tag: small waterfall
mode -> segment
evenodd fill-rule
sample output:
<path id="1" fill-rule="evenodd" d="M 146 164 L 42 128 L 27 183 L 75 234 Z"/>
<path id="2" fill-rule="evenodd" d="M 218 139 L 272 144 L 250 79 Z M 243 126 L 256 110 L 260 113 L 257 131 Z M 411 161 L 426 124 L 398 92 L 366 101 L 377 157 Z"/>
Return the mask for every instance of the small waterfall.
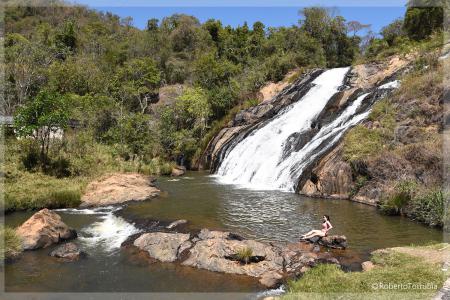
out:
<path id="1" fill-rule="evenodd" d="M 56 210 L 67 214 L 86 215 L 98 215 L 99 220 L 80 229 L 78 233 L 79 234 L 78 238 L 85 247 L 90 248 L 96 248 L 101 247 L 106 252 L 112 252 L 120 248 L 121 245 L 129 236 L 141 232 L 133 224 L 129 223 L 122 218 L 113 213 L 123 208 L 119 206 L 106 206 L 108 207 L 103 207 L 88 209 L 62 209 Z"/>
<path id="2" fill-rule="evenodd" d="M 336 68 L 324 72 L 313 81 L 313 87 L 297 102 L 287 107 L 269 122 L 262 127 L 256 130 L 233 148 L 223 160 L 218 169 L 217 178 L 220 183 L 235 184 L 247 188 L 262 190 L 277 190 L 294 191 L 301 173 L 317 158 L 337 143 L 347 129 L 355 125 L 367 117 L 370 112 L 366 109 L 361 109 L 363 101 L 368 97 L 369 93 L 361 95 L 327 124 L 313 133 L 301 148 L 297 149 L 289 144 L 295 135 L 307 134 L 316 120 L 332 97 L 338 92 L 343 83 L 349 68 Z M 390 88 L 393 83 L 385 87 Z"/>

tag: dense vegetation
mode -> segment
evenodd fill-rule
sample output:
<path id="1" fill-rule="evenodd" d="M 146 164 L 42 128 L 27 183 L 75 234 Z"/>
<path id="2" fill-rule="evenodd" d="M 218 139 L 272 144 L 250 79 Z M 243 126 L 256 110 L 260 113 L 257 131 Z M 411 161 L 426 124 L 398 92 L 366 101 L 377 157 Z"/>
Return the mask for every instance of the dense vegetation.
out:
<path id="1" fill-rule="evenodd" d="M 356 21 L 348 21 L 325 8 L 312 7 L 301 10 L 297 26 L 272 28 L 258 22 L 235 27 L 223 26 L 219 20 L 211 20 L 201 23 L 195 17 L 179 14 L 171 15 L 161 20 L 149 19 L 145 31 L 133 27 L 131 18 L 121 18 L 109 13 L 102 13 L 79 6 L 62 6 L 60 1 L 44 6 L 7 6 L 5 10 L 5 95 L 0 106 L 2 114 L 15 116 L 15 133 L 4 127 L 8 153 L 2 170 L 5 175 L 5 209 L 9 211 L 31 208 L 76 206 L 88 181 L 107 172 L 120 171 L 136 171 L 148 174 L 170 174 L 173 164 L 183 162 L 187 167 L 194 166 L 210 138 L 240 109 L 257 104 L 259 97 L 258 91 L 266 82 L 282 80 L 288 71 L 297 70 L 296 75 L 315 67 L 336 67 L 369 60 L 380 60 L 394 52 L 407 51 L 436 35 L 442 20 L 442 11 L 438 9 L 409 8 L 404 20 L 398 20 L 384 28 L 379 38 L 370 32 L 363 38 L 356 33 L 369 27 Z M 431 29 L 417 33 L 417 22 Z M 369 132 L 377 141 L 385 137 L 377 133 Z M 177 90 L 170 97 L 163 96 L 172 90 Z"/>
<path id="2" fill-rule="evenodd" d="M 202 24 L 194 17 L 178 14 L 167 17 L 162 20 L 149 19 L 146 30 L 135 29 L 130 18 L 121 19 L 109 13 L 105 14 L 79 6 L 62 6 L 55 2 L 46 6 L 7 6 L 5 12 L 5 50 L 6 68 L 5 95 L 1 106 L 2 114 L 15 116 L 15 134 L 6 131 L 8 153 L 5 166 L 6 182 L 6 210 L 77 205 L 86 181 L 105 172 L 118 170 L 137 171 L 149 174 L 170 173 L 171 165 L 182 160 L 189 167 L 199 156 L 203 148 L 216 131 L 240 108 L 258 103 L 258 89 L 268 81 L 279 81 L 290 70 L 349 65 L 359 54 L 360 37 L 354 34 L 363 26 L 357 22 L 348 22 L 322 8 L 305 8 L 297 26 L 274 28 L 266 28 L 262 22 L 256 22 L 250 27 L 246 23 L 235 28 L 223 26 L 219 20 L 209 20 Z M 167 89 L 178 84 L 182 85 L 181 91 L 167 101 L 159 99 L 160 89 Z M 66 180 L 64 185 L 58 184 L 58 180 Z"/>

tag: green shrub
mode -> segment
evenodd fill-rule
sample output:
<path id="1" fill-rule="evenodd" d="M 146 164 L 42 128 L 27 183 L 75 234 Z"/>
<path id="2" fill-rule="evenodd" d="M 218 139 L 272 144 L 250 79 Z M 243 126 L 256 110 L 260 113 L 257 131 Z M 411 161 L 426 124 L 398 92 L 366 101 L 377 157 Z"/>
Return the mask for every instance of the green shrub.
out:
<path id="1" fill-rule="evenodd" d="M 243 109 L 247 109 L 248 108 L 253 107 L 259 104 L 259 100 L 255 98 L 251 98 L 251 99 L 246 100 L 243 105 Z"/>
<path id="2" fill-rule="evenodd" d="M 355 183 L 350 192 L 350 197 L 351 197 L 357 194 L 360 189 L 365 185 L 368 180 L 367 176 L 358 176 L 356 179 Z"/>
<path id="3" fill-rule="evenodd" d="M 394 193 L 383 200 L 380 206 L 381 210 L 386 213 L 396 215 L 400 214 L 401 215 L 405 214 L 405 209 L 410 203 L 412 199 L 417 188 L 417 183 L 413 181 L 406 180 L 404 181 L 400 181 L 395 187 Z"/>
<path id="4" fill-rule="evenodd" d="M 13 228 L 7 227 L 2 227 L 0 230 L 0 240 L 2 244 L 1 243 L 0 252 L 0 259 L 2 260 L 16 257 L 22 250 L 21 240 L 20 239 Z"/>
<path id="5" fill-rule="evenodd" d="M 162 175 L 167 175 L 165 176 L 171 175 L 172 169 L 174 165 L 174 163 L 167 162 L 163 162 L 159 167 L 159 173 Z"/>
<path id="6" fill-rule="evenodd" d="M 236 253 L 236 258 L 241 262 L 245 264 L 247 264 L 249 263 L 251 258 L 253 254 L 253 250 L 250 248 L 246 247 L 241 249 Z"/>
<path id="7" fill-rule="evenodd" d="M 40 159 L 39 156 L 40 155 L 38 150 L 34 148 L 31 148 L 30 151 L 26 152 L 21 158 L 21 161 L 24 167 L 27 171 L 34 171 L 38 168 Z"/>
<path id="8" fill-rule="evenodd" d="M 408 207 L 408 216 L 417 221 L 425 223 L 431 226 L 437 226 L 442 227 L 443 225 L 444 210 L 445 204 L 444 193 L 440 189 L 437 189 L 421 193 L 414 197 L 410 203 Z"/>

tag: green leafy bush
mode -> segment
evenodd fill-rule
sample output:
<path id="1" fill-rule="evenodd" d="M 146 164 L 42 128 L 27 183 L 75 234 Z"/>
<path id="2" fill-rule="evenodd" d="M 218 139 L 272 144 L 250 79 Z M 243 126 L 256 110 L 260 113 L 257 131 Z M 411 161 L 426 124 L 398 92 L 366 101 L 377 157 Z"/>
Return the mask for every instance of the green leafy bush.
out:
<path id="1" fill-rule="evenodd" d="M 356 179 L 355 183 L 350 192 L 350 197 L 351 197 L 357 194 L 360 189 L 365 185 L 368 180 L 367 176 L 358 176 Z"/>
<path id="2" fill-rule="evenodd" d="M 439 189 L 434 189 L 434 190 L 423 192 L 415 196 L 409 204 L 407 214 L 412 218 L 417 221 L 425 223 L 431 226 L 435 226 L 442 227 L 443 225 L 445 201 L 444 193 Z"/>
<path id="3" fill-rule="evenodd" d="M 402 215 L 405 213 L 405 209 L 410 203 L 413 198 L 417 188 L 417 183 L 413 181 L 405 180 L 406 181 L 401 181 L 395 186 L 395 190 L 393 194 L 387 197 L 386 199 L 382 200 L 380 207 L 383 212 L 390 214 L 398 214 Z"/>

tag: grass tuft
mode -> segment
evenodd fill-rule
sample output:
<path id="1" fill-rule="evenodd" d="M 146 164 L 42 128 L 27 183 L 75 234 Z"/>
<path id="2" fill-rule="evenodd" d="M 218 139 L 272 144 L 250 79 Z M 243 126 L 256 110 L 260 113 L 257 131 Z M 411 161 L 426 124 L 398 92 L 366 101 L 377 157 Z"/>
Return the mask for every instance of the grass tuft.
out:
<path id="1" fill-rule="evenodd" d="M 21 241 L 20 239 L 13 228 L 7 227 L 3 227 L 1 228 L 0 229 L 0 240 L 2 244 L 1 243 L 0 252 L 0 258 L 3 262 L 4 259 L 10 259 L 15 257 L 21 253 L 22 249 Z"/>
<path id="2" fill-rule="evenodd" d="M 241 249 L 236 253 L 236 258 L 241 262 L 245 264 L 247 264 L 249 263 L 251 258 L 253 254 L 253 250 L 250 248 L 246 247 Z"/>

